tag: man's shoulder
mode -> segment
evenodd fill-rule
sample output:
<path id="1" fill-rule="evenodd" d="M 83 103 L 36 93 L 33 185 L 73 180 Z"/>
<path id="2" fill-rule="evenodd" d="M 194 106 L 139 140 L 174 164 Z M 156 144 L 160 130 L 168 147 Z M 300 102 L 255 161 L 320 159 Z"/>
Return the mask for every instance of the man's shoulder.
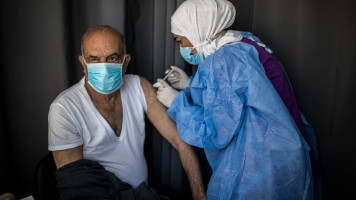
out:
<path id="1" fill-rule="evenodd" d="M 124 80 L 126 83 L 130 83 L 137 82 L 139 78 L 139 76 L 134 74 L 125 74 L 124 76 Z"/>
<path id="2" fill-rule="evenodd" d="M 145 78 L 141 76 L 132 74 L 125 74 L 124 78 L 125 82 L 128 86 L 128 87 L 132 88 L 133 87 L 139 87 L 143 89 L 144 90 L 147 85 L 151 85 L 151 83 Z"/>
<path id="3" fill-rule="evenodd" d="M 147 110 L 147 101 L 146 103 L 147 94 L 150 88 L 149 88 L 151 84 L 150 83 L 148 80 L 138 75 L 127 74 L 126 76 L 125 74 L 125 93 L 126 93 L 139 100 L 144 107 L 145 110 Z"/>
<path id="4" fill-rule="evenodd" d="M 132 74 L 125 74 L 124 77 L 124 83 L 125 85 L 123 87 L 124 90 L 136 90 L 138 86 L 139 88 L 140 86 L 140 76 Z"/>

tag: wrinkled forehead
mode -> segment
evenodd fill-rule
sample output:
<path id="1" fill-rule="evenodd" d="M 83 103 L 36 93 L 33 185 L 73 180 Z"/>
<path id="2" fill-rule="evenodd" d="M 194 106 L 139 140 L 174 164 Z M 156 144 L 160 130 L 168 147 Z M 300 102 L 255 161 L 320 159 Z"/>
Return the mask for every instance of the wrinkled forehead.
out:
<path id="1" fill-rule="evenodd" d="M 118 32 L 114 30 L 105 28 L 102 29 L 96 29 L 91 31 L 87 33 L 83 39 L 83 49 L 85 54 L 89 51 L 116 51 L 120 54 L 122 54 L 123 48 L 122 35 Z"/>

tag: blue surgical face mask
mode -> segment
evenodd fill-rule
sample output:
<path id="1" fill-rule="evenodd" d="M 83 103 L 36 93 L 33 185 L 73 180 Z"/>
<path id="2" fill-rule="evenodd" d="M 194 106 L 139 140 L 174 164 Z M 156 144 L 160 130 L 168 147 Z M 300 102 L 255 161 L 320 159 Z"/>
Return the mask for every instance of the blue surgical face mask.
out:
<path id="1" fill-rule="evenodd" d="M 125 60 L 125 54 L 124 56 L 124 60 L 121 64 L 117 63 L 86 63 L 84 59 L 84 63 L 85 62 L 87 66 L 88 76 L 88 84 L 98 92 L 102 94 L 109 94 L 115 91 L 121 87 L 123 83 L 122 70 L 122 66 Z"/>
<path id="2" fill-rule="evenodd" d="M 183 58 L 189 63 L 194 65 L 198 65 L 204 61 L 204 54 L 203 56 L 202 52 L 199 52 L 199 50 L 196 54 L 192 55 L 191 54 L 192 50 L 191 47 L 180 47 L 180 52 Z"/>

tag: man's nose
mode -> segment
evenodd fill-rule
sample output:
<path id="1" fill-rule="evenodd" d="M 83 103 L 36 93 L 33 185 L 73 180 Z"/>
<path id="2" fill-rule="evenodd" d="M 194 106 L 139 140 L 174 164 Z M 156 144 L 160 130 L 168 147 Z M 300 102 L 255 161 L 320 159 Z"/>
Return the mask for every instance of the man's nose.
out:
<path id="1" fill-rule="evenodd" d="M 103 58 L 100 58 L 99 62 L 102 63 L 106 62 L 106 58 L 102 57 Z"/>

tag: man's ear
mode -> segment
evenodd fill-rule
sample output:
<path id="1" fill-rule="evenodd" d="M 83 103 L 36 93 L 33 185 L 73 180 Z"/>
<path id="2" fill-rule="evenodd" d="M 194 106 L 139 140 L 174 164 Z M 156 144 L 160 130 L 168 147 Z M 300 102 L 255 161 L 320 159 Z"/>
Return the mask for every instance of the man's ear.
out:
<path id="1" fill-rule="evenodd" d="M 129 63 L 131 59 L 131 55 L 130 54 L 126 54 L 125 63 L 124 61 L 123 68 L 123 74 L 125 74 Z"/>
<path id="2" fill-rule="evenodd" d="M 85 63 L 84 64 L 84 59 L 82 55 L 79 55 L 78 58 L 83 68 L 83 71 L 86 76 L 87 74 L 87 67 Z"/>
<path id="3" fill-rule="evenodd" d="M 83 59 L 84 59 L 81 54 L 80 56 L 79 54 L 78 59 L 84 68 L 84 64 L 85 64 Z"/>

